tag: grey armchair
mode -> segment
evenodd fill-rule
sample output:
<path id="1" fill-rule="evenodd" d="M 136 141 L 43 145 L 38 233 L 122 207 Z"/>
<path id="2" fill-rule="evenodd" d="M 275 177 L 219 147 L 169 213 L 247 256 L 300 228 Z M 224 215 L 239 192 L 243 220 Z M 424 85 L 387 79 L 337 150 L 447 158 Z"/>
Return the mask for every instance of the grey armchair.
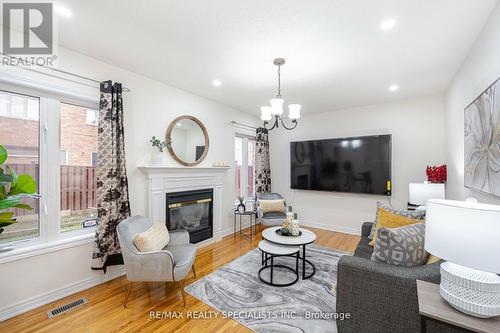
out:
<path id="1" fill-rule="evenodd" d="M 134 282 L 178 282 L 185 307 L 186 305 L 184 290 L 182 281 L 188 274 L 191 268 L 195 277 L 196 275 L 193 264 L 196 256 L 196 246 L 189 243 L 189 235 L 187 231 L 174 231 L 170 232 L 170 240 L 167 246 L 163 250 L 152 252 L 139 252 L 133 241 L 135 235 L 150 228 L 153 224 L 150 220 L 142 216 L 133 216 L 119 223 L 117 227 L 117 232 L 121 249 L 127 277 L 130 283 L 124 303 L 125 308 Z"/>
<path id="2" fill-rule="evenodd" d="M 261 224 L 267 227 L 276 226 L 281 225 L 286 217 L 286 212 L 281 213 L 275 212 L 263 213 L 258 201 L 263 200 L 276 200 L 283 199 L 283 196 L 277 193 L 262 193 L 257 196 L 257 215 L 259 219 Z M 284 204 L 286 208 L 286 201 Z M 288 208 L 291 210 L 291 207 Z"/>

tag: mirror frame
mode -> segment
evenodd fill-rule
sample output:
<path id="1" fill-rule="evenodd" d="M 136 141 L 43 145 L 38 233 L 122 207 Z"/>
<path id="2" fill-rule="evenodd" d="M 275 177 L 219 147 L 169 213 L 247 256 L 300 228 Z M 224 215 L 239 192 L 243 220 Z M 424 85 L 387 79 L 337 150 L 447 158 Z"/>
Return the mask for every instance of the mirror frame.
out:
<path id="1" fill-rule="evenodd" d="M 182 165 L 190 167 L 195 166 L 199 164 L 204 160 L 208 153 L 209 147 L 209 138 L 208 133 L 205 127 L 201 121 L 196 118 L 192 116 L 186 115 L 181 115 L 173 120 L 169 125 L 167 130 L 166 135 L 167 148 L 171 156 L 174 160 Z M 201 129 L 203 133 L 205 141 L 205 148 L 200 158 L 195 161 L 190 163 L 184 161 L 177 156 L 172 148 L 171 139 L 172 130 L 174 129 L 177 123 L 182 120 L 190 120 L 195 122 Z"/>

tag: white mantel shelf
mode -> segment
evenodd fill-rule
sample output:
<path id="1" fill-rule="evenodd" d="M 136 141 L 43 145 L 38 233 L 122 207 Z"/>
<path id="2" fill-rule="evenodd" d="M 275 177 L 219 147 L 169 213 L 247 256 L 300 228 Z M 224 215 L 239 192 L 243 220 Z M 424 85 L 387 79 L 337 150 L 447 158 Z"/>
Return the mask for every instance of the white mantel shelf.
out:
<path id="1" fill-rule="evenodd" d="M 213 238 L 197 244 L 199 245 L 208 243 L 222 239 L 222 208 L 223 190 L 225 173 L 231 167 L 188 167 L 166 166 L 139 166 L 138 168 L 143 172 L 148 182 L 148 214 L 149 218 L 156 222 L 161 222 L 165 223 L 166 203 L 166 193 L 188 191 L 202 189 L 213 189 Z"/>
<path id="2" fill-rule="evenodd" d="M 156 178 L 164 174 L 182 174 L 205 173 L 211 174 L 216 173 L 223 173 L 230 169 L 230 166 L 220 167 L 188 167 L 166 166 L 139 166 L 138 169 L 142 171 L 148 178 Z"/>

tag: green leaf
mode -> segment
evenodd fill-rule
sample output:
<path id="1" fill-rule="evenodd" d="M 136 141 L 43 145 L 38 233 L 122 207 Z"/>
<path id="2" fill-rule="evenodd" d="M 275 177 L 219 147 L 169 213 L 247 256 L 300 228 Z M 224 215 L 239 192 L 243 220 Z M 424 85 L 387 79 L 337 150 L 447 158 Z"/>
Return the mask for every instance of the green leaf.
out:
<path id="1" fill-rule="evenodd" d="M 6 198 L 7 197 L 7 193 L 5 187 L 6 186 L 0 186 L 0 200 L 2 200 Z"/>
<path id="2" fill-rule="evenodd" d="M 6 160 L 8 156 L 7 151 L 1 144 L 0 147 L 0 165 L 4 163 Z"/>
<path id="3" fill-rule="evenodd" d="M 16 221 L 14 218 L 13 220 L 14 212 L 2 212 L 4 213 L 0 213 L 0 227 L 3 227 L 16 222 Z"/>
<path id="4" fill-rule="evenodd" d="M 21 198 L 23 197 L 19 195 L 16 195 L 12 196 L 8 196 L 7 198 L 0 200 L 0 210 L 12 208 L 21 203 Z"/>
<path id="5" fill-rule="evenodd" d="M 17 177 L 17 180 L 15 184 L 10 190 L 8 194 L 9 196 L 12 195 L 21 194 L 25 193 L 28 194 L 32 194 L 36 192 L 36 184 L 33 178 L 29 175 L 25 174 L 22 174 Z"/>
<path id="6" fill-rule="evenodd" d="M 33 209 L 30 205 L 22 203 L 16 205 L 13 207 L 26 210 L 33 210 Z"/>

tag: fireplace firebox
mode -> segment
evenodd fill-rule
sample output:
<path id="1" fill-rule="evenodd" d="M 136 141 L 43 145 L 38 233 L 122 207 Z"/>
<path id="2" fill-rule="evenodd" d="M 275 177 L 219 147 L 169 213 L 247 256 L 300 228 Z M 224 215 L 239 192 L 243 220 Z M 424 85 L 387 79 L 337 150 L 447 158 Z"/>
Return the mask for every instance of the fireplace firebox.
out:
<path id="1" fill-rule="evenodd" d="M 209 239 L 213 237 L 213 189 L 198 190 L 170 193 L 166 193 L 166 225 L 168 230 L 185 230 L 189 232 L 191 243 L 197 243 Z"/>

